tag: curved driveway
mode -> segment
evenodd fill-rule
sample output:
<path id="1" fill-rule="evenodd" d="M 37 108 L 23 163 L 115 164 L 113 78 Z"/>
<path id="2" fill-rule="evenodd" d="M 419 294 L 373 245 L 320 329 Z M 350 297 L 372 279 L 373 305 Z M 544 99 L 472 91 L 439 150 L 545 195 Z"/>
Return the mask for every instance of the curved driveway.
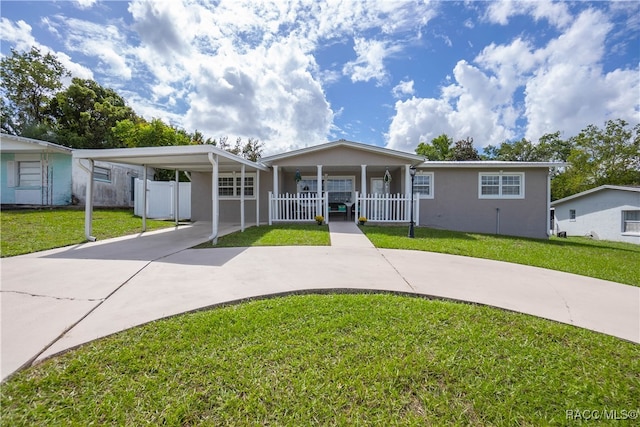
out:
<path id="1" fill-rule="evenodd" d="M 335 222 L 330 224 L 332 247 L 272 247 L 187 249 L 207 238 L 211 224 L 199 223 L 189 226 L 30 254 L 1 260 L 1 378 L 5 379 L 19 368 L 100 337 L 157 319 L 218 304 L 271 294 L 332 289 L 380 290 L 438 297 L 485 304 L 542 317 L 608 334 L 635 342 L 640 342 L 640 288 L 596 279 L 538 268 L 481 259 L 415 251 L 376 249 L 353 223 Z M 221 230 L 223 235 L 237 228 L 232 227 Z"/>

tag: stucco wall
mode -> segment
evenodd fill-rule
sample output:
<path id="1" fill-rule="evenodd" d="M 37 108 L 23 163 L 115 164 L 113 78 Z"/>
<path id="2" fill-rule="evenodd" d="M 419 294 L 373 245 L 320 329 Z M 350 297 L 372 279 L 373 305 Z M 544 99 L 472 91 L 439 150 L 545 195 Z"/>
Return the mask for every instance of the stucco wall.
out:
<path id="1" fill-rule="evenodd" d="M 134 203 L 132 199 L 132 193 L 134 190 L 132 178 L 143 177 L 143 166 L 128 165 L 100 162 L 95 162 L 95 166 L 105 168 L 111 170 L 111 181 L 107 182 L 98 180 L 94 180 L 94 189 L 93 200 L 94 206 L 103 207 L 132 207 Z M 79 204 L 84 205 L 86 196 L 86 189 L 88 174 L 79 164 L 79 159 L 73 160 L 73 194 L 78 200 Z"/>
<path id="2" fill-rule="evenodd" d="M 582 236 L 594 234 L 600 239 L 640 244 L 640 236 L 622 233 L 622 210 L 640 210 L 640 193 L 613 189 L 605 189 L 579 198 L 570 200 L 554 206 L 555 212 L 556 232 L 564 231 L 570 236 Z M 573 208 L 576 212 L 576 219 L 571 221 L 569 212 Z"/>
<path id="3" fill-rule="evenodd" d="M 212 221 L 212 192 L 211 173 L 203 173 L 195 172 L 191 174 L 191 186 L 192 190 L 191 203 L 191 221 Z M 220 198 L 220 208 L 219 212 L 220 218 L 220 222 L 238 224 L 240 223 L 240 198 Z M 260 222 L 268 223 L 268 191 L 271 191 L 273 178 L 271 173 L 260 172 L 260 189 L 258 190 L 260 195 Z M 256 224 L 256 198 L 245 197 L 245 224 L 248 226 Z"/>
<path id="4" fill-rule="evenodd" d="M 479 172 L 497 172 L 484 169 L 435 169 L 421 168 L 421 171 L 434 173 L 434 199 L 420 199 L 420 226 L 446 229 L 459 231 L 511 235 L 539 238 L 547 238 L 548 220 L 546 195 L 547 169 L 525 169 L 525 199 L 479 199 Z M 521 171 L 509 169 L 508 173 Z"/>

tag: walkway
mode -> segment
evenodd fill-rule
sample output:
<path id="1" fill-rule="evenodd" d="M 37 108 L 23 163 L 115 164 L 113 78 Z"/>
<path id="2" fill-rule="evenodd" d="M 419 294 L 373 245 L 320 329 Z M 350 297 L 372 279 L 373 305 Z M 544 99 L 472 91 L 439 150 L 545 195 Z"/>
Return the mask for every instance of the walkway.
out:
<path id="1" fill-rule="evenodd" d="M 1 374 L 2 380 L 22 366 L 100 337 L 157 319 L 188 311 L 253 297 L 301 291 L 335 289 L 372 289 L 433 296 L 481 303 L 534 315 L 594 330 L 640 343 L 640 288 L 565 273 L 501 262 L 416 251 L 376 249 L 352 222 L 330 222 L 332 247 L 271 247 L 187 249 L 207 238 L 210 228 L 206 223 L 135 236 L 85 244 L 1 260 L 2 278 L 0 299 L 2 325 Z M 230 227 L 220 231 L 227 233 L 237 228 Z"/>

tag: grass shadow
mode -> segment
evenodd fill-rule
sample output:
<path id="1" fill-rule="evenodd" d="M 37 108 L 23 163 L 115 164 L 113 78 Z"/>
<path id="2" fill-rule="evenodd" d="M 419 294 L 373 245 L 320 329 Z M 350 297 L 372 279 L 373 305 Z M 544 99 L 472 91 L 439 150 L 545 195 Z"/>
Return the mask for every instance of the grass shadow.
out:
<path id="1" fill-rule="evenodd" d="M 192 249 L 203 249 L 237 247 L 266 246 L 329 246 L 330 242 L 328 226 L 324 225 L 288 223 L 287 224 L 267 225 L 252 227 L 220 237 L 216 245 L 206 242 L 192 247 Z"/>

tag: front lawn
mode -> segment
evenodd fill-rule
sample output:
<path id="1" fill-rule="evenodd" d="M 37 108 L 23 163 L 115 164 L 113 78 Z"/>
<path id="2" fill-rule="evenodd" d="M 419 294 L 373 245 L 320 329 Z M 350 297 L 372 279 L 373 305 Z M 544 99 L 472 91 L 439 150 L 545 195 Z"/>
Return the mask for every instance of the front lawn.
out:
<path id="1" fill-rule="evenodd" d="M 236 232 L 220 237 L 217 244 L 213 246 L 210 241 L 193 247 L 197 249 L 217 247 L 239 247 L 262 246 L 326 246 L 330 245 L 330 239 L 328 225 L 304 224 L 291 224 L 280 224 L 259 226 L 247 228 L 242 232 Z"/>
<path id="2" fill-rule="evenodd" d="M 13 256 L 82 243 L 86 241 L 84 234 L 84 210 L 72 209 L 38 209 L 34 210 L 6 210 L 0 211 L 1 248 L 0 253 L 2 257 Z M 140 233 L 142 228 L 142 219 L 134 216 L 132 209 L 96 209 L 93 213 L 93 235 L 99 239 L 103 239 L 133 234 Z M 147 231 L 174 226 L 174 222 L 151 220 L 147 220 Z"/>
<path id="3" fill-rule="evenodd" d="M 16 374 L 1 386 L 0 412 L 3 425 L 206 425 L 210 426 L 235 425 L 562 425 L 575 423 L 569 418 L 578 411 L 616 411 L 619 416 L 637 411 L 640 400 L 640 346 L 622 340 L 563 324 L 483 306 L 391 295 L 302 295 L 254 301 L 165 319 L 108 337 Z"/>
<path id="4" fill-rule="evenodd" d="M 366 225 L 360 228 L 377 248 L 409 249 L 475 257 L 523 264 L 583 275 L 636 286 L 640 286 L 640 245 L 616 242 L 591 240 L 587 238 L 573 237 L 565 239 L 553 237 L 549 240 L 458 232 L 420 227 L 415 228 L 415 239 L 407 238 L 408 227 Z"/>

